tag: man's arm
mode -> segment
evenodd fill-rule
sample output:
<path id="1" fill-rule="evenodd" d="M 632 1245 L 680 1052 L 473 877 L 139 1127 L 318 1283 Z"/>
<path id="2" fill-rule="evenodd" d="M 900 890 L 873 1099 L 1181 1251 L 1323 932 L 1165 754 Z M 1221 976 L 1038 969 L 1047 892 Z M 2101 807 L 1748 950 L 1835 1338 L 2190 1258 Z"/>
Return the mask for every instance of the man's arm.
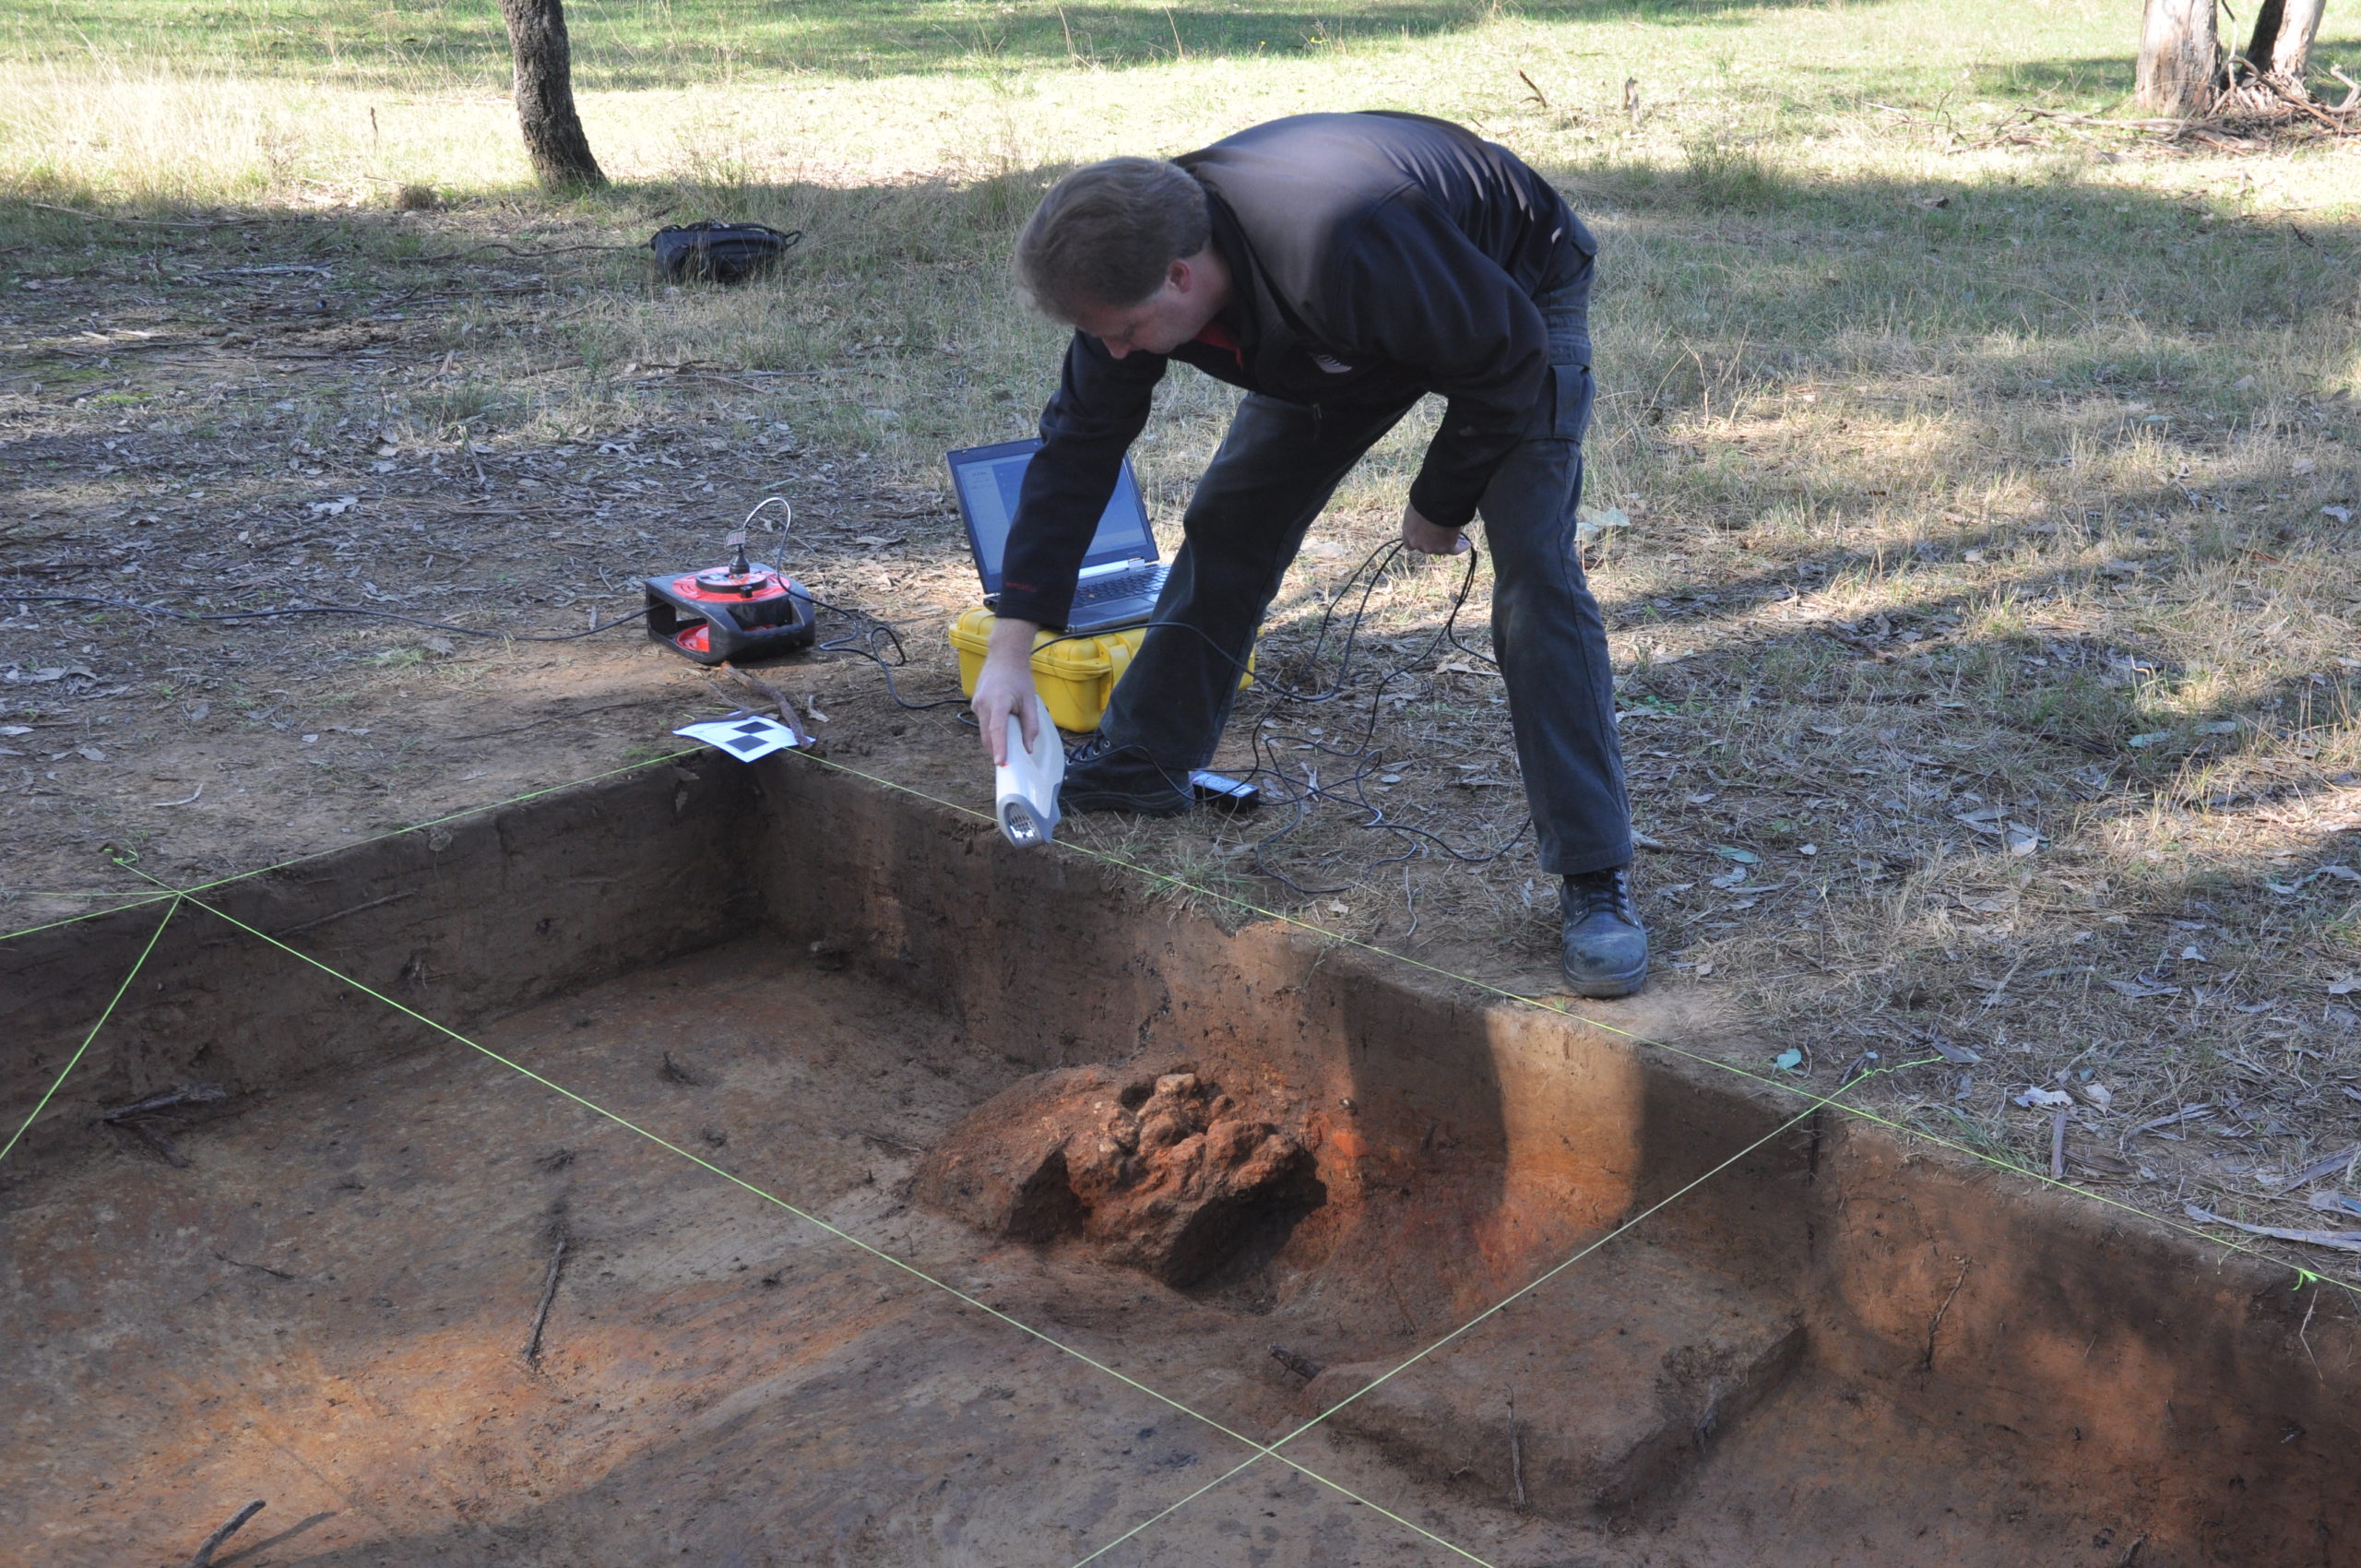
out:
<path id="1" fill-rule="evenodd" d="M 1042 448 L 1029 461 L 1004 551 L 999 613 L 1062 628 L 1071 607 L 1078 569 L 1117 483 L 1124 454 L 1144 427 L 1167 362 L 1164 356 L 1133 351 L 1118 361 L 1089 335 L 1076 331 L 1068 348 L 1059 386 L 1041 420 Z"/>
<path id="2" fill-rule="evenodd" d="M 1116 486 L 1124 453 L 1143 428 L 1166 362 L 1162 356 L 1133 352 L 1118 361 L 1088 336 L 1077 331 L 1069 346 L 1059 388 L 1041 419 L 1043 445 L 1029 462 L 1005 548 L 996 621 L 970 704 L 995 766 L 1006 763 L 1006 725 L 1011 713 L 1018 716 L 1028 752 L 1038 741 L 1030 659 L 1035 637 L 1044 625 L 1064 627 L 1081 562 Z"/>

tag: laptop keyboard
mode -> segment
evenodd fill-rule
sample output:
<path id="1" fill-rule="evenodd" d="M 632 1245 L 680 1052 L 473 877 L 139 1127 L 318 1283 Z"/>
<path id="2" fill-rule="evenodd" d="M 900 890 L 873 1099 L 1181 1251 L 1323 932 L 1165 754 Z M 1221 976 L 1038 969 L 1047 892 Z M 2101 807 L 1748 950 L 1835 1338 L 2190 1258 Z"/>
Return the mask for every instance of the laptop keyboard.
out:
<path id="1" fill-rule="evenodd" d="M 1159 573 L 1159 567 L 1148 567 L 1141 570 L 1094 580 L 1078 588 L 1073 601 L 1076 608 L 1099 604 L 1137 596 L 1156 588 Z"/>

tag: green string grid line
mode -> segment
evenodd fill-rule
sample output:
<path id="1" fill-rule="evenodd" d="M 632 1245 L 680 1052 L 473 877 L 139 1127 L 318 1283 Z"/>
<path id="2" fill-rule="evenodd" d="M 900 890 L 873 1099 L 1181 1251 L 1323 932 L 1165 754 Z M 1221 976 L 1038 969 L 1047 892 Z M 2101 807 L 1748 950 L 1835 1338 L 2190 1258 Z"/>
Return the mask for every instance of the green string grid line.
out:
<path id="1" fill-rule="evenodd" d="M 169 908 L 98 1018 L 42 1097 L 5 1145 L 0 1145 L 0 1160 L 4 1160 L 31 1127 L 69 1076 L 110 1018 L 153 952 L 164 931 L 179 909 L 182 899 L 178 894 L 167 893 L 155 901 L 169 898 Z"/>
<path id="2" fill-rule="evenodd" d="M 210 891 L 359 848 L 440 826 L 487 812 L 496 811 L 694 754 L 704 748 L 694 745 L 588 776 L 545 787 L 503 800 L 470 806 L 436 817 L 355 840 L 352 844 L 325 849 L 179 889 L 157 883 L 164 891 L 143 897 L 99 892 L 64 893 L 0 889 L 0 896 L 73 897 L 124 897 L 134 901 L 108 909 L 95 910 L 1 933 L 1 943 L 194 893 Z M 129 868 L 129 862 L 117 859 L 116 863 Z"/>
<path id="3" fill-rule="evenodd" d="M 361 992 L 577 1104 L 595 1114 L 692 1163 L 883 1262 L 1253 1451 L 1256 1458 L 1273 1456 L 1311 1480 L 1484 1568 L 1493 1565 L 1437 1534 L 1212 1418 L 797 1206 L 392 998 L 192 895 L 196 891 L 172 889 L 125 861 L 116 862 L 162 887 L 176 908 L 183 899 Z"/>
<path id="4" fill-rule="evenodd" d="M 120 909 L 139 907 L 166 900 L 172 896 L 164 894 L 145 894 L 130 891 L 108 890 L 70 890 L 0 887 L 0 897 L 35 898 L 77 899 L 123 899 L 130 901 L 112 909 L 97 912 L 101 913 L 119 912 Z"/>
<path id="5" fill-rule="evenodd" d="M 1572 1011 L 1560 1001 L 1524 995 L 1317 924 L 1112 855 L 1089 846 L 1052 838 L 1051 846 L 1429 973 L 1499 999 L 1548 1012 L 1641 1045 L 1648 1046 L 1786 1095 L 1816 1098 L 1813 1089 L 1745 1066 Z M 2361 1302 L 2361 1285 L 2291 1264 L 2243 1241 L 2223 1239 L 2184 1221 L 2153 1212 L 2107 1194 L 2092 1191 L 1857 1105 L 1821 1100 L 1842 1113 L 1950 1151 L 2004 1172 L 2158 1225 L 2226 1252 L 2240 1253 L 2296 1275 L 2296 1289 L 2310 1284 L 2327 1284 Z M 799 749 L 789 754 L 998 827 L 990 814 Z"/>
<path id="6" fill-rule="evenodd" d="M 100 892 L 64 893 L 38 890 L 0 890 L 0 896 L 36 897 L 76 898 L 120 897 L 128 901 L 102 909 L 88 910 L 81 914 L 24 928 L 0 935 L 1 943 L 54 929 L 171 900 L 171 895 L 139 895 L 127 892 L 118 894 Z"/>

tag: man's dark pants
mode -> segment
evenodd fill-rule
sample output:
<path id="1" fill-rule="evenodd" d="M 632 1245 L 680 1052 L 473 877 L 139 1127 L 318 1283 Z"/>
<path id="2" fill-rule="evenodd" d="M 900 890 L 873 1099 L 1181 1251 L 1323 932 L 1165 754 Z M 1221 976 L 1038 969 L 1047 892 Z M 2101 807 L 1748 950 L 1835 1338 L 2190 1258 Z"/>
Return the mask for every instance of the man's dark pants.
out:
<path id="1" fill-rule="evenodd" d="M 1588 268 L 1536 297 L 1548 327 L 1551 362 L 1527 434 L 1495 474 L 1478 504 L 1494 567 L 1493 644 L 1507 689 L 1517 748 L 1544 872 L 1568 875 L 1625 864 L 1632 858 L 1628 805 L 1612 708 L 1610 663 L 1600 612 L 1585 583 L 1575 538 L 1584 435 L 1593 400 L 1586 310 Z M 1100 729 L 1105 750 L 1068 773 L 1068 788 L 1179 798 L 1188 770 L 1208 764 L 1237 695 L 1238 673 L 1307 531 L 1348 471 L 1409 410 L 1307 408 L 1250 393 L 1197 488 L 1184 518 L 1184 538 L 1154 616 L 1198 629 L 1153 628 L 1117 686 Z"/>

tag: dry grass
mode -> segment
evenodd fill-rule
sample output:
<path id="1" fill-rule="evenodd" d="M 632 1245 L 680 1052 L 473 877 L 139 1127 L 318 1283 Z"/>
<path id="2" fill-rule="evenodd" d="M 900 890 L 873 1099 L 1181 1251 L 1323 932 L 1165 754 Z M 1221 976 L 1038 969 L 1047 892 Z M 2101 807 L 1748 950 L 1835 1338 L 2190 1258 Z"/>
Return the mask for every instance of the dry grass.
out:
<path id="1" fill-rule="evenodd" d="M 1822 1089 L 1866 1052 L 1975 1051 L 1881 1089 L 1887 1112 L 2022 1164 L 2046 1166 L 2049 1113 L 2012 1103 L 2029 1087 L 2074 1089 L 2073 1174 L 2274 1225 L 2333 1224 L 2285 1193 L 2287 1176 L 2360 1133 L 2361 828 L 2361 179 L 2354 148 L 2294 141 L 2248 157 L 2196 156 L 2115 133 L 1999 127 L 2017 101 L 2095 108 L 2129 80 L 2119 17 L 2095 6 L 1947 7 L 1420 12 L 1365 10 L 1255 58 L 1248 32 L 1053 50 L 1035 6 L 968 41 L 908 45 L 897 75 L 841 30 L 825 61 L 688 86 L 704 45 L 646 43 L 584 99 L 613 194 L 555 206 L 524 190 L 506 105 L 468 51 L 287 55 L 169 66 L 28 31 L 0 77 L 0 183 L 21 198 L 224 228 L 96 227 L 17 201 L 0 214 L 11 370 L 0 416 L 22 457 L 10 564 L 116 552 L 158 564 L 148 588 L 228 598 L 254 569 L 225 516 L 293 538 L 313 489 L 362 489 L 382 527 L 472 545 L 469 564 L 332 528 L 277 590 L 329 595 L 366 559 L 372 587 L 441 614 L 488 568 L 552 614 L 657 565 L 703 558 L 728 515 L 774 485 L 798 499 L 821 590 L 905 616 L 924 694 L 949 679 L 938 627 L 967 592 L 938 453 L 1027 430 L 1053 375 L 1058 336 L 1011 303 L 999 261 L 1033 194 L 1064 164 L 1111 151 L 1180 148 L 1294 107 L 1395 104 L 1476 121 L 1560 179 L 1604 239 L 1590 498 L 1632 516 L 1595 564 L 1618 658 L 1648 907 L 1671 983 L 1719 987 Z M 1268 690 L 1333 677 L 1310 643 L 1327 596 L 1387 531 L 1422 433 L 1404 429 L 1354 478 L 1288 587 L 1228 757 L 1354 797 L 1474 858 L 1511 845 L 1522 820 L 1499 688 L 1480 658 L 1432 644 L 1457 584 L 1448 566 L 1405 566 L 1380 585 L 1365 629 L 1383 659 L 1330 705 L 1269 704 Z M 1205 887 L 1530 987 L 1548 977 L 1554 901 L 1521 848 L 1470 864 L 1362 825 L 1368 813 L 1332 795 L 1298 822 L 1075 825 L 1077 837 Z M 397 635 L 338 634 L 318 691 L 276 697 L 229 653 L 152 630 L 133 640 L 134 679 L 262 712 L 389 702 L 386 684 L 492 678 Z M 626 255 L 413 262 L 485 238 L 536 247 L 642 238 L 655 223 L 710 211 L 803 228 L 806 244 L 778 280 L 739 291 L 666 290 Z M 1137 457 L 1168 522 L 1219 434 L 1229 396 L 1179 374 Z M 70 777 L 7 757 L 90 835 L 149 832 Z M 915 778 L 963 778 L 965 737 L 913 719 L 896 743 Z M 0 623 L 0 664 L 53 664 L 55 612 Z M 451 487 L 548 521 L 531 540 L 455 521 Z M 134 329 L 208 340 L 211 361 L 110 352 Z M 10 687 L 18 722 L 66 723 L 66 692 Z M 866 745 L 905 720 L 874 701 L 843 720 Z M 437 212 L 389 211 L 399 184 L 442 192 Z M 2186 1139 L 2129 1129 L 2200 1104 Z M 1481 654 L 1482 581 L 1458 624 Z M 106 470 L 105 439 L 160 455 Z M 1643 79 L 1641 126 L 1620 109 L 1624 76 Z M 357 451 L 395 446 L 391 478 Z"/>

